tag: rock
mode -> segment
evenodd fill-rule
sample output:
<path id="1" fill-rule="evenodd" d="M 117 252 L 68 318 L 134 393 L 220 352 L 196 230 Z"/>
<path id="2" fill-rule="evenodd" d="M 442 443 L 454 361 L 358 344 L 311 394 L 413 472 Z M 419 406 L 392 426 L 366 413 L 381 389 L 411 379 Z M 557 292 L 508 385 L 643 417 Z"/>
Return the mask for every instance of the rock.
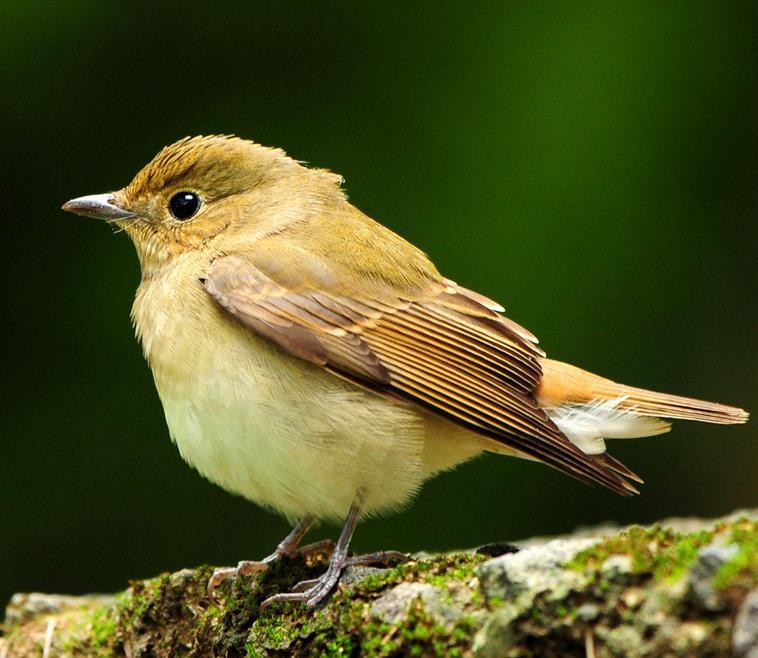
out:
<path id="1" fill-rule="evenodd" d="M 740 608 L 735 620 L 732 638 L 732 647 L 735 658 L 758 658 L 758 588 L 755 588 L 747 595 Z"/>
<path id="2" fill-rule="evenodd" d="M 558 581 L 555 574 L 564 571 L 561 566 L 579 552 L 594 545 L 599 539 L 581 538 L 583 539 L 557 539 L 541 545 L 525 548 L 517 553 L 507 554 L 487 561 L 476 570 L 483 590 L 487 598 L 511 599 L 525 594 L 532 597 L 555 586 Z M 578 574 L 573 579 L 571 574 L 562 574 L 572 580 L 582 580 Z"/>
<path id="3" fill-rule="evenodd" d="M 643 639 L 639 631 L 634 627 L 625 625 L 610 629 L 602 627 L 596 631 L 596 638 L 603 641 L 612 656 L 637 656 L 642 655 Z"/>
<path id="4" fill-rule="evenodd" d="M 402 583 L 375 600 L 371 607 L 371 615 L 389 624 L 399 624 L 406 618 L 415 601 L 423 601 L 424 609 L 439 624 L 452 628 L 463 613 L 462 609 L 442 601 L 442 591 L 438 588 L 426 583 Z"/>
<path id="5" fill-rule="evenodd" d="M 13 596 L 6 610 L 4 625 L 11 626 L 20 626 L 33 619 L 48 615 L 56 615 L 68 610 L 73 610 L 90 605 L 94 602 L 106 605 L 112 600 L 112 596 L 76 596 L 34 593 L 20 593 Z"/>
<path id="6" fill-rule="evenodd" d="M 632 573 L 632 560 L 630 556 L 626 555 L 615 555 L 608 558 L 604 561 L 601 569 L 601 573 L 605 580 L 616 583 L 628 580 L 628 576 Z"/>
<path id="7" fill-rule="evenodd" d="M 703 547 L 699 552 L 697 560 L 690 571 L 688 581 L 691 597 L 696 604 L 708 610 L 716 611 L 723 607 L 723 603 L 718 593 L 714 588 L 712 580 L 724 564 L 730 561 L 737 553 L 739 548 L 736 544 L 725 545 L 723 539 Z"/>
<path id="8" fill-rule="evenodd" d="M 625 607 L 630 610 L 636 610 L 645 602 L 645 593 L 642 588 L 634 587 L 630 587 L 621 594 L 620 599 Z"/>
<path id="9" fill-rule="evenodd" d="M 579 620 L 586 623 L 596 620 L 601 614 L 601 610 L 598 605 L 590 603 L 585 603 L 578 608 L 577 613 Z"/>
<path id="10" fill-rule="evenodd" d="M 328 655 L 435 655 L 486 658 L 549 658 L 593 654 L 598 657 L 727 656 L 758 658 L 758 522 L 758 510 L 711 521 L 675 520 L 671 525 L 581 531 L 578 536 L 520 541 L 521 551 L 492 558 L 470 552 L 450 554 L 416 554 L 411 562 L 384 569 L 360 567 L 348 570 L 330 600 L 317 610 L 291 605 L 276 605 L 260 611 L 262 598 L 321 572 L 325 565 L 296 560 L 275 564 L 266 572 L 225 584 L 220 605 L 208 599 L 205 587 L 213 568 L 186 569 L 145 581 L 134 581 L 129 589 L 110 597 L 72 597 L 38 594 L 16 595 L 7 609 L 0 639 L 0 658 L 38 658 L 43 650 L 57 658 L 113 656 L 167 658 L 179 655 L 199 658 L 211 655 L 223 658 Z"/>
<path id="11" fill-rule="evenodd" d="M 513 607 L 507 606 L 501 609 L 494 611 L 481 630 L 475 635 L 472 645 L 472 651 L 477 658 L 499 658 L 503 656 L 507 648 L 512 647 L 516 644 L 513 625 L 520 613 Z"/>

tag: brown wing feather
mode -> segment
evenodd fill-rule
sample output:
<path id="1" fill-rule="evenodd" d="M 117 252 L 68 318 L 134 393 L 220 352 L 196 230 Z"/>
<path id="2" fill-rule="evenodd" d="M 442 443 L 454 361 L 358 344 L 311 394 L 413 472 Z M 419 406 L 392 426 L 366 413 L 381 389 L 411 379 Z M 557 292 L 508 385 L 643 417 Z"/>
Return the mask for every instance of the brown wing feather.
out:
<path id="1" fill-rule="evenodd" d="M 496 311 L 501 308 L 489 299 L 444 280 L 431 287 L 427 295 L 416 298 L 355 299 L 312 288 L 290 289 L 281 285 L 251 263 L 250 259 L 227 255 L 214 261 L 203 284 L 216 301 L 239 321 L 293 355 L 326 368 L 379 392 L 401 397 L 531 457 L 536 458 L 582 480 L 599 483 L 625 495 L 635 490 L 618 472 L 624 472 L 610 464 L 590 458 L 570 442 L 540 408 L 532 395 L 542 376 L 540 359 L 543 355 L 533 335 Z"/>

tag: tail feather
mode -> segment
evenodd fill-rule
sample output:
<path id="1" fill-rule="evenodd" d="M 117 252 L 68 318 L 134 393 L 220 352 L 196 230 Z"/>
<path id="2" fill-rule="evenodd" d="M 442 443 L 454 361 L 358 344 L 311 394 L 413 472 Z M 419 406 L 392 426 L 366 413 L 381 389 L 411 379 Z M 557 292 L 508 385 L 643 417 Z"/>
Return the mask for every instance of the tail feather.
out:
<path id="1" fill-rule="evenodd" d="M 723 424 L 745 423 L 748 419 L 748 413 L 738 408 L 691 398 L 671 395 L 619 384 L 568 364 L 543 358 L 542 362 L 543 378 L 534 393 L 538 403 L 564 435 L 591 460 L 622 482 L 622 487 L 614 489 L 622 493 L 638 492 L 627 480 L 643 483 L 639 476 L 605 452 L 605 439 L 631 438 L 660 434 L 669 430 L 670 424 L 661 418 L 691 420 Z"/>
<path id="2" fill-rule="evenodd" d="M 587 403 L 565 403 L 556 407 L 549 407 L 545 409 L 549 417 L 570 440 L 586 454 L 595 456 L 606 451 L 605 439 L 633 438 L 661 434 L 670 430 L 670 423 L 656 417 L 644 416 L 623 407 L 626 398 L 624 396 L 605 400 L 597 399 Z"/>
<path id="3" fill-rule="evenodd" d="M 618 411 L 623 411 L 635 416 L 681 419 L 721 424 L 732 424 L 745 423 L 750 415 L 740 408 L 618 384 L 612 381 L 565 363 L 544 358 L 543 363 L 543 379 L 535 393 L 540 405 L 549 408 L 559 408 L 563 405 L 587 405 L 612 400 L 618 400 L 614 407 Z"/>

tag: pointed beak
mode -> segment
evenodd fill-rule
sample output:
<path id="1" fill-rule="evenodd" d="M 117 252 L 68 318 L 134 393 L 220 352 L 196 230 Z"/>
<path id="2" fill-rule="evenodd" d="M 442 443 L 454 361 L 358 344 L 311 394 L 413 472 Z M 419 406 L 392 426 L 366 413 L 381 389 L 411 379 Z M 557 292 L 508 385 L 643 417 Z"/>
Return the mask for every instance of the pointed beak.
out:
<path id="1" fill-rule="evenodd" d="M 118 206 L 112 193 L 106 193 L 79 197 L 66 202 L 62 207 L 62 210 L 84 216 L 111 221 L 128 219 L 136 216 L 136 213 L 128 211 Z"/>

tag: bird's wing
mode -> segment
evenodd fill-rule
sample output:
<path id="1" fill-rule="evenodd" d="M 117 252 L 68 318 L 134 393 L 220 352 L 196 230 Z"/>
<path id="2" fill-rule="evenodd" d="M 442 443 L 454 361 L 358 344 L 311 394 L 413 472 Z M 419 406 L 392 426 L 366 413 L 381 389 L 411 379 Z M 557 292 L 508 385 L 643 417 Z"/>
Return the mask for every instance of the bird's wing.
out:
<path id="1" fill-rule="evenodd" d="M 540 350 L 533 335 L 500 313 L 503 309 L 493 301 L 442 278 L 406 293 L 374 295 L 362 295 L 358 285 L 352 295 L 330 283 L 329 274 L 291 277 L 251 252 L 221 256 L 213 261 L 202 283 L 219 305 L 246 326 L 289 353 L 384 394 L 404 399 L 586 482 L 597 482 L 623 495 L 636 491 L 614 469 L 583 453 L 567 439 L 540 408 L 531 394 L 541 379 Z M 300 265 L 308 271 L 316 271 L 306 253 Z"/>

